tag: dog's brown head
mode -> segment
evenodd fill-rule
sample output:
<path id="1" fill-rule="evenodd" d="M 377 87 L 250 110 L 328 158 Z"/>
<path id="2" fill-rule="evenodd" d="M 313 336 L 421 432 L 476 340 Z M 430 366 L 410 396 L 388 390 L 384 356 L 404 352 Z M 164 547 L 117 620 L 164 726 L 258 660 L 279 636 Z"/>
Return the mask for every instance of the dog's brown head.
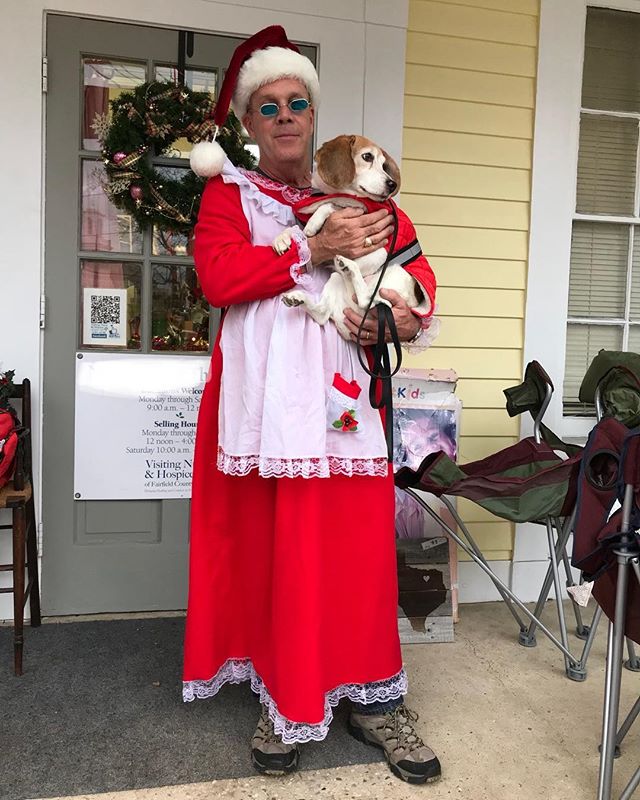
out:
<path id="1" fill-rule="evenodd" d="M 357 135 L 341 135 L 322 145 L 315 155 L 316 167 L 312 182 L 315 187 L 328 194 L 336 191 L 359 196 L 365 196 L 381 202 L 398 193 L 400 186 L 400 172 L 397 164 L 386 152 L 368 139 Z"/>

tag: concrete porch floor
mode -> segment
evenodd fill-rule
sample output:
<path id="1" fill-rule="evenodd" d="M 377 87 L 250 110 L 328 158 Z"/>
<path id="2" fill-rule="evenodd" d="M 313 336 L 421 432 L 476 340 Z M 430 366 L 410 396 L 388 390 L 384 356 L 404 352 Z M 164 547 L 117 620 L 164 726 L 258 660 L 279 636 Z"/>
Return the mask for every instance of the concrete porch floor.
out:
<path id="1" fill-rule="evenodd" d="M 408 786 L 391 775 L 384 763 L 301 773 L 284 779 L 259 777 L 76 797 L 106 800 L 265 800 L 354 800 L 380 798 L 391 800 L 427 797 L 433 800 L 538 800 L 542 799 L 595 800 L 603 697 L 606 626 L 603 621 L 590 657 L 588 680 L 579 684 L 565 678 L 561 654 L 540 634 L 536 649 L 525 649 L 517 644 L 515 622 L 501 602 L 462 606 L 454 644 L 405 645 L 404 657 L 411 687 L 406 703 L 420 713 L 419 731 L 440 757 L 444 770 L 440 783 L 418 787 Z M 622 757 L 615 762 L 613 797 L 617 797 L 640 762 L 640 720 L 625 739 Z M 622 720 L 640 693 L 640 674 L 623 670 L 621 713 Z M 552 626 L 556 608 L 550 602 L 544 618 Z M 579 641 L 572 636 L 572 648 L 578 653 Z M 593 612 L 589 607 L 585 619 Z"/>

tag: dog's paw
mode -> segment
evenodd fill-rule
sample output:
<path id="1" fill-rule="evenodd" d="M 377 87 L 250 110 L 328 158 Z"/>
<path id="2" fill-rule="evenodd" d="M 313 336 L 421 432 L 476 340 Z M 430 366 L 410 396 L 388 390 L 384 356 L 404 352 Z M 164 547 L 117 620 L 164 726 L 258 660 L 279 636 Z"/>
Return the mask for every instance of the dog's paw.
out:
<path id="1" fill-rule="evenodd" d="M 353 262 L 346 258 L 340 255 L 336 255 L 334 258 L 334 264 L 337 271 L 344 273 L 350 273 L 354 266 Z"/>
<path id="2" fill-rule="evenodd" d="M 304 227 L 303 232 L 308 238 L 315 236 L 318 232 L 318 228 L 314 223 L 313 225 L 310 220 Z"/>
<path id="3" fill-rule="evenodd" d="M 305 304 L 305 296 L 303 292 L 299 291 L 293 291 L 283 295 L 281 299 L 284 304 L 289 307 L 297 307 Z"/>
<path id="4" fill-rule="evenodd" d="M 272 244 L 274 251 L 279 255 L 284 254 L 291 246 L 292 238 L 289 229 L 286 229 L 275 238 Z"/>

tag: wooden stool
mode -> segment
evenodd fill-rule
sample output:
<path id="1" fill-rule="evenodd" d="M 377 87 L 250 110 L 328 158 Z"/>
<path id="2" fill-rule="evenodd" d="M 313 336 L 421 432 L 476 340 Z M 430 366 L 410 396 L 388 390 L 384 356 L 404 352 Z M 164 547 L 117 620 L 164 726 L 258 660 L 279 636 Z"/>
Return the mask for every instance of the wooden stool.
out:
<path id="1" fill-rule="evenodd" d="M 12 513 L 12 524 L 0 525 L 0 529 L 13 530 L 12 564 L 0 564 L 0 571 L 13 571 L 13 588 L 0 588 L 0 593 L 14 593 L 14 670 L 16 675 L 22 675 L 24 607 L 28 597 L 30 602 L 31 625 L 35 627 L 41 625 L 38 571 L 38 560 L 35 511 L 32 482 L 30 381 L 26 379 L 11 393 L 11 398 L 21 400 L 21 426 L 13 480 L 0 489 L 0 509 L 10 509 Z M 25 587 L 25 565 L 29 579 Z"/>

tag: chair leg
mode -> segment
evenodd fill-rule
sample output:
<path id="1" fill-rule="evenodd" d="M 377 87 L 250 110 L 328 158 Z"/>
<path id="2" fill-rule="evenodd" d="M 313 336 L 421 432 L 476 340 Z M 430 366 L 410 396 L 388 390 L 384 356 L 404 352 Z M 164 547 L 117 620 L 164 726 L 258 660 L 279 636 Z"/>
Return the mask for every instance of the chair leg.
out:
<path id="1" fill-rule="evenodd" d="M 32 627 L 38 627 L 41 623 L 40 597 L 39 588 L 38 565 L 37 538 L 37 532 L 33 494 L 27 505 L 27 570 L 28 576 L 31 586 L 29 598 L 30 606 L 30 621 Z"/>
<path id="2" fill-rule="evenodd" d="M 624 663 L 625 668 L 631 671 L 640 672 L 640 656 L 636 653 L 634 644 L 631 639 L 627 639 L 627 646 L 629 658 Z"/>
<path id="3" fill-rule="evenodd" d="M 627 608 L 627 596 L 630 566 L 633 554 L 630 548 L 630 518 L 634 500 L 634 484 L 626 484 L 622 509 L 621 537 L 619 546 L 613 550 L 618 566 L 616 589 L 615 609 L 613 619 L 609 624 L 603 716 L 602 741 L 600 759 L 597 800 L 611 800 L 613 769 L 614 764 L 620 696 L 623 651 L 625 638 L 625 624 Z"/>
<path id="4" fill-rule="evenodd" d="M 546 524 L 549 550 L 556 600 L 556 604 L 562 645 L 568 650 L 569 646 L 562 594 L 562 586 L 560 578 L 558 560 L 556 549 L 556 544 L 554 537 L 552 520 L 547 517 Z M 570 674 L 572 663 L 566 655 L 564 656 L 565 666 L 565 671 Z M 562 535 L 561 529 L 558 533 L 560 539 Z"/>
<path id="5" fill-rule="evenodd" d="M 13 508 L 13 585 L 14 607 L 14 671 L 17 676 L 22 675 L 23 631 L 24 613 L 25 567 L 26 510 L 24 504 Z"/>
<path id="6" fill-rule="evenodd" d="M 611 800 L 616 738 L 619 709 L 624 638 L 624 621 L 626 617 L 626 603 L 628 567 L 618 556 L 618 574 L 616 590 L 616 603 L 614 621 L 609 623 L 606 668 L 602 737 L 597 800 Z"/>

